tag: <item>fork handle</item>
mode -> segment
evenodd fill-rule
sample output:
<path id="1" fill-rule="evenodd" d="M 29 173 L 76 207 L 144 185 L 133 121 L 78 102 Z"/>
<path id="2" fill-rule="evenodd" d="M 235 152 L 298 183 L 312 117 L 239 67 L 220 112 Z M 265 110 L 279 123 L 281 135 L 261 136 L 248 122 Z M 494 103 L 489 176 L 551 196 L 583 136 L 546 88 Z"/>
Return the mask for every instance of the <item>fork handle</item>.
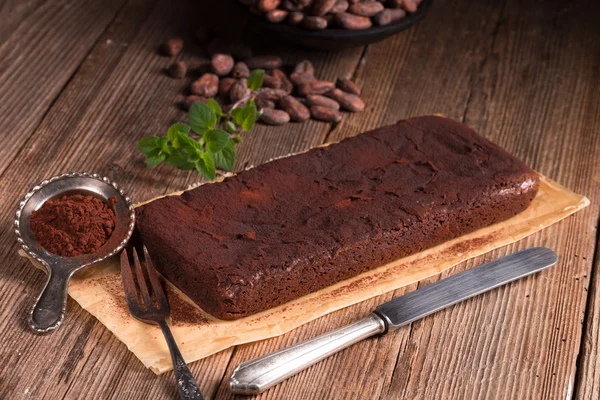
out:
<path id="1" fill-rule="evenodd" d="M 201 392 L 178 348 L 175 340 L 165 320 L 158 323 L 164 335 L 168 345 L 172 359 L 180 399 L 185 400 L 205 400 Z"/>

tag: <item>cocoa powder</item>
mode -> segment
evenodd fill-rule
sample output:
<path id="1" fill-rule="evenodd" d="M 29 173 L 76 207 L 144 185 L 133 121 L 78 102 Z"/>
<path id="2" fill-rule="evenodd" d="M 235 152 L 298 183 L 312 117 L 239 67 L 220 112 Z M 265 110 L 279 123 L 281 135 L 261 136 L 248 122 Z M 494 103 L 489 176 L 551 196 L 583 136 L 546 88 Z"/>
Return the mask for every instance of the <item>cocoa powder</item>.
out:
<path id="1" fill-rule="evenodd" d="M 46 201 L 39 210 L 33 211 L 30 218 L 30 228 L 39 245 L 50 252 L 65 257 L 70 257 L 93 253 L 108 241 L 117 223 L 117 217 L 113 209 L 116 198 L 112 197 L 109 200 L 110 206 L 99 199 L 88 195 L 74 194 Z"/>

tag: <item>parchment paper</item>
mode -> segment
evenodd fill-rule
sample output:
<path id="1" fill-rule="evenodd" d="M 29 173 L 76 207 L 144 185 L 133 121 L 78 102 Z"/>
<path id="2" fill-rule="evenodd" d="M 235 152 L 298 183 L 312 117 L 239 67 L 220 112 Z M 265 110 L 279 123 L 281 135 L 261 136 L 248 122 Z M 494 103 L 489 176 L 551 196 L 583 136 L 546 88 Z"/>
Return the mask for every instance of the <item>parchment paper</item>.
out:
<path id="1" fill-rule="evenodd" d="M 235 321 L 224 321 L 215 319 L 196 306 L 184 295 L 171 285 L 167 284 L 172 311 L 171 327 L 184 358 L 189 362 L 203 358 L 232 346 L 280 335 L 310 321 L 334 311 L 437 274 L 458 263 L 496 248 L 512 243 L 546 227 L 589 205 L 589 200 L 581 195 L 574 193 L 549 179 L 542 177 L 539 193 L 527 210 L 504 222 L 496 224 L 386 265 L 270 310 Z M 77 274 L 72 280 L 69 289 L 69 295 L 110 330 L 152 371 L 159 374 L 172 369 L 171 359 L 165 341 L 158 327 L 139 322 L 129 314 L 121 286 L 118 259 L 114 258 Z"/>

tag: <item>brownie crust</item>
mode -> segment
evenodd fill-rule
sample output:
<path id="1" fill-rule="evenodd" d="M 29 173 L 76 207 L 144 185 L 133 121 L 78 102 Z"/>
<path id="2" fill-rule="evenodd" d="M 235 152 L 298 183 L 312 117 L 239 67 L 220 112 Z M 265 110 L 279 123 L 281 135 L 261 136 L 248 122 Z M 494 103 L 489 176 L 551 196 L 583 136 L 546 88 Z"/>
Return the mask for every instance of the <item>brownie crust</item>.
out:
<path id="1" fill-rule="evenodd" d="M 523 163 L 463 124 L 439 116 L 425 116 L 405 120 L 344 140 L 339 143 L 273 161 L 240 173 L 219 183 L 204 185 L 179 195 L 161 198 L 136 209 L 137 227 L 160 273 L 206 311 L 219 319 L 236 319 L 274 307 L 390 262 L 509 218 L 526 209 L 537 193 L 540 177 Z"/>

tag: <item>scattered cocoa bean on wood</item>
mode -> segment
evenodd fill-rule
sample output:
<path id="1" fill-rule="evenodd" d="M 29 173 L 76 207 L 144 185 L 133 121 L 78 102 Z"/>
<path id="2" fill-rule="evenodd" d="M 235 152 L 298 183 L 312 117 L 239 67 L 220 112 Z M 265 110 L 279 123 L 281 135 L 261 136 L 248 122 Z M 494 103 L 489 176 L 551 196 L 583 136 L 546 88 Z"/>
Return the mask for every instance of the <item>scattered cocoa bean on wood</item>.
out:
<path id="1" fill-rule="evenodd" d="M 339 78 L 336 82 L 336 87 L 348 93 L 356 95 L 360 95 L 360 88 L 353 82 L 349 79 L 345 78 Z"/>
<path id="2" fill-rule="evenodd" d="M 232 70 L 234 66 L 234 60 L 232 56 L 227 54 L 223 54 L 217 53 L 212 56 L 211 61 L 211 68 L 213 72 L 217 75 L 221 77 L 229 75 Z"/>
<path id="3" fill-rule="evenodd" d="M 341 121 L 341 115 L 339 111 L 333 109 L 315 105 L 310 107 L 310 114 L 313 119 L 325 122 L 332 122 L 336 123 Z"/>
<path id="4" fill-rule="evenodd" d="M 218 94 L 223 98 L 229 98 L 229 93 L 232 85 L 236 82 L 235 78 L 228 77 L 220 80 L 219 83 L 218 90 Z"/>
<path id="5" fill-rule="evenodd" d="M 218 76 L 212 73 L 205 73 L 197 80 L 193 82 L 190 88 L 192 93 L 201 96 L 209 98 L 210 97 L 214 97 L 218 92 L 218 88 L 219 80 Z"/>
<path id="6" fill-rule="evenodd" d="M 168 70 L 168 74 L 172 77 L 176 79 L 179 79 L 184 78 L 187 72 L 187 65 L 185 61 L 176 61 L 169 66 Z"/>
<path id="7" fill-rule="evenodd" d="M 342 109 L 353 112 L 359 112 L 363 110 L 365 106 L 364 102 L 356 95 L 345 92 L 340 89 L 336 88 L 327 94 L 327 95 L 339 103 Z"/>
<path id="8" fill-rule="evenodd" d="M 285 111 L 274 109 L 264 108 L 259 119 L 262 122 L 269 125 L 282 125 L 290 121 L 290 116 Z"/>
<path id="9" fill-rule="evenodd" d="M 255 98 L 255 103 L 258 107 L 262 109 L 267 108 L 272 109 L 276 107 L 276 106 L 275 102 L 267 99 L 259 95 L 258 94 Z"/>
<path id="10" fill-rule="evenodd" d="M 280 80 L 281 82 L 281 89 L 285 90 L 288 94 L 292 92 L 294 88 L 294 87 L 293 83 L 289 80 L 287 76 L 282 70 L 278 69 L 275 69 L 269 72 L 273 77 L 274 77 Z"/>
<path id="11" fill-rule="evenodd" d="M 327 93 L 334 89 L 334 84 L 331 82 L 320 80 L 314 79 L 306 83 L 304 83 L 297 86 L 297 93 L 303 96 L 314 95 L 322 95 Z"/>
<path id="12" fill-rule="evenodd" d="M 247 82 L 245 78 L 242 78 L 233 83 L 229 91 L 229 95 L 231 103 L 235 103 L 239 101 L 245 97 L 249 96 L 251 92 L 247 86 Z"/>
<path id="13" fill-rule="evenodd" d="M 280 108 L 284 111 L 289 114 L 291 121 L 302 122 L 308 120 L 310 117 L 310 112 L 308 108 L 294 97 L 290 95 L 281 98 L 278 104 Z"/>
<path id="14" fill-rule="evenodd" d="M 312 106 L 317 106 L 322 107 L 329 108 L 333 110 L 340 110 L 340 105 L 336 101 L 330 98 L 320 95 L 308 95 L 306 98 L 307 105 Z"/>
<path id="15" fill-rule="evenodd" d="M 175 56 L 179 54 L 183 48 L 184 43 L 182 38 L 178 37 L 172 37 L 167 40 L 162 46 L 162 50 L 165 55 L 170 56 Z"/>
<path id="16" fill-rule="evenodd" d="M 194 95 L 190 95 L 185 98 L 185 99 L 183 103 L 183 108 L 184 106 L 185 110 L 189 110 L 191 108 L 192 104 L 196 102 L 200 102 L 207 103 L 207 98 L 200 96 Z"/>
<path id="17" fill-rule="evenodd" d="M 246 63 L 250 69 L 262 69 L 269 70 L 279 68 L 281 67 L 283 63 L 281 58 L 276 56 L 254 56 L 246 60 Z"/>
<path id="18" fill-rule="evenodd" d="M 236 63 L 235 62 L 231 75 L 235 78 L 246 78 L 250 75 L 250 70 L 246 63 L 240 61 Z"/>
<path id="19" fill-rule="evenodd" d="M 337 25 L 345 29 L 352 30 L 362 30 L 370 28 L 372 25 L 370 18 L 361 16 L 354 15 L 346 12 L 335 14 L 335 21 Z"/>

